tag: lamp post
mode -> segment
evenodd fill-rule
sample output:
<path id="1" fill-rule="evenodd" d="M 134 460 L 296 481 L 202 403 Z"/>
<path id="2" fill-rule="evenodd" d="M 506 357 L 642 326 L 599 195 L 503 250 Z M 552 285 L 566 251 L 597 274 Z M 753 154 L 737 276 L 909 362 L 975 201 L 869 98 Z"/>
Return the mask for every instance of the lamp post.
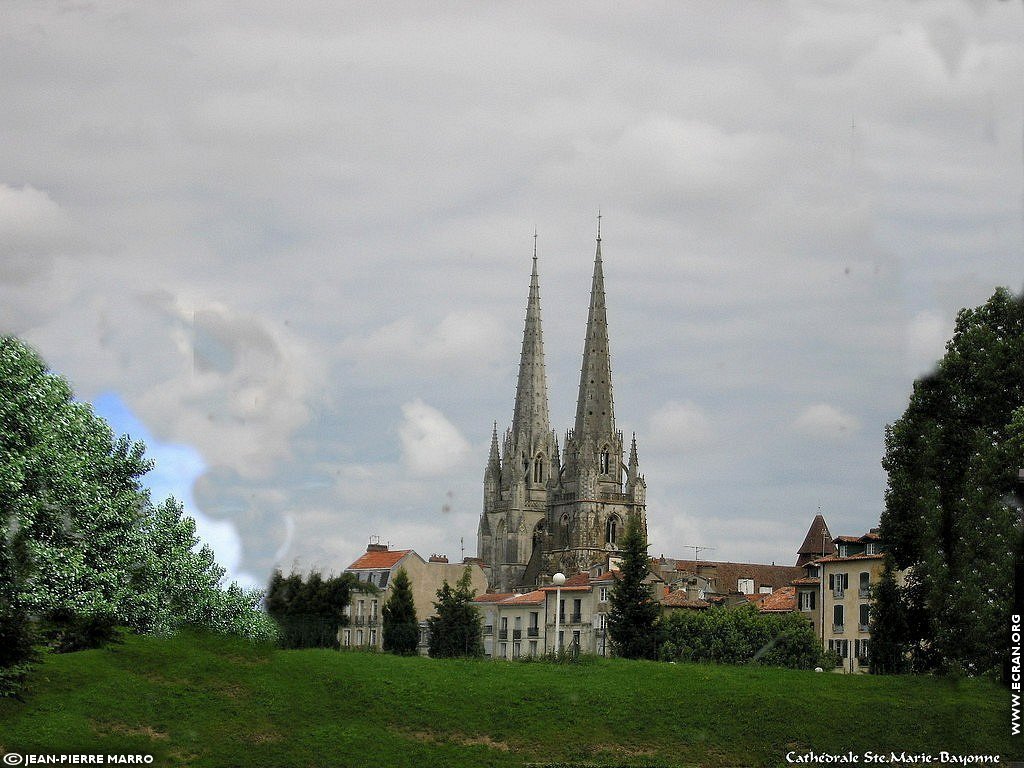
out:
<path id="1" fill-rule="evenodd" d="M 560 609 L 561 605 L 560 592 L 561 586 L 565 583 L 566 578 L 563 572 L 556 572 L 552 578 L 552 582 L 556 587 L 556 601 L 555 610 L 556 614 L 555 631 L 555 653 L 557 657 L 560 653 L 561 649 L 560 630 Z"/>

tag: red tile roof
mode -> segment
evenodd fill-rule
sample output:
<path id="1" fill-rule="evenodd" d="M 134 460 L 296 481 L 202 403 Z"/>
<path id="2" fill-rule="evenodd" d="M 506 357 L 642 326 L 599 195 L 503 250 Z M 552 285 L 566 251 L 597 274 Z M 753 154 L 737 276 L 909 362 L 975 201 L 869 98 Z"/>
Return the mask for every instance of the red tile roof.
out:
<path id="1" fill-rule="evenodd" d="M 841 562 L 861 560 L 870 560 L 883 559 L 884 555 L 880 553 L 872 554 L 863 553 L 842 557 L 828 557 L 817 560 L 818 563 L 826 563 Z"/>
<path id="2" fill-rule="evenodd" d="M 514 596 L 514 593 L 486 593 L 473 598 L 473 602 L 488 603 L 500 602 Z"/>
<path id="3" fill-rule="evenodd" d="M 793 580 L 790 585 L 797 586 L 816 586 L 820 584 L 820 577 L 804 577 L 802 578 Z"/>
<path id="4" fill-rule="evenodd" d="M 774 589 L 787 585 L 794 579 L 805 575 L 805 570 L 799 567 L 761 564 L 712 561 L 677 560 L 674 565 L 677 572 L 697 575 L 712 582 L 712 590 L 720 594 L 738 593 L 740 579 L 753 579 L 755 591 L 764 586 L 770 586 Z"/>
<path id="5" fill-rule="evenodd" d="M 765 598 L 760 602 L 759 610 L 763 612 L 788 612 L 796 610 L 797 604 L 795 587 L 790 586 L 780 588 L 770 594 L 762 596 Z"/>
<path id="6" fill-rule="evenodd" d="M 404 557 L 413 550 L 408 549 L 406 550 L 389 550 L 369 551 L 365 553 L 349 566 L 347 570 L 382 569 L 389 569 L 393 567 Z"/>
<path id="7" fill-rule="evenodd" d="M 685 590 L 676 590 L 665 595 L 661 601 L 662 605 L 667 607 L 674 608 L 706 609 L 710 607 L 710 603 L 699 598 L 693 599 L 688 598 Z"/>
<path id="8" fill-rule="evenodd" d="M 502 604 L 513 604 L 511 605 L 528 604 L 539 605 L 545 603 L 545 592 L 542 590 L 535 590 L 528 593 L 515 595 L 503 601 Z"/>

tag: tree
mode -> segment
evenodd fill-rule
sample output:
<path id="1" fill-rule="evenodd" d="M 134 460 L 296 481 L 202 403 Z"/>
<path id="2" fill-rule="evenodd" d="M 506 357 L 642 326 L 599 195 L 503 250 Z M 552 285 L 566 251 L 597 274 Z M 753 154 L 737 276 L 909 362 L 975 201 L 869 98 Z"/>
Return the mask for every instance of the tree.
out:
<path id="1" fill-rule="evenodd" d="M 471 585 L 471 571 L 468 566 L 454 588 L 445 580 L 436 593 L 438 599 L 434 604 L 436 614 L 427 619 L 429 634 L 428 652 L 431 657 L 483 656 L 482 621 L 479 611 L 472 603 L 475 593 Z"/>
<path id="2" fill-rule="evenodd" d="M 896 581 L 891 560 L 887 555 L 885 565 L 880 581 L 873 589 L 873 598 L 870 609 L 870 618 L 871 640 L 869 648 L 870 671 L 875 674 L 885 674 L 900 673 L 906 671 L 906 659 L 908 628 L 904 607 L 904 598 Z"/>
<path id="3" fill-rule="evenodd" d="M 1021 530 L 1018 512 L 1011 500 L 1018 471 L 1024 464 L 1024 299 L 1000 287 L 983 306 L 959 311 L 953 336 L 934 374 L 915 383 L 905 414 L 886 430 L 886 453 L 882 463 L 888 474 L 885 509 L 881 519 L 881 534 L 897 569 L 908 569 L 906 589 L 880 593 L 879 616 L 905 616 L 905 631 L 893 641 L 909 650 L 914 670 L 961 670 L 974 675 L 998 669 L 1009 652 L 1009 633 L 1004 625 L 1012 607 L 1013 565 L 1021 550 Z"/>
<path id="4" fill-rule="evenodd" d="M 659 633 L 665 638 L 659 650 L 659 659 L 668 660 L 738 664 L 750 663 L 810 670 L 819 664 L 822 657 L 821 645 L 809 622 L 799 613 L 761 613 L 755 606 L 745 605 L 738 608 L 715 608 L 708 610 L 678 610 L 660 619 Z"/>
<path id="5" fill-rule="evenodd" d="M 223 574 L 209 549 L 195 551 L 194 523 L 172 499 L 155 508 L 141 480 L 151 467 L 142 443 L 114 435 L 108 424 L 87 404 L 75 401 L 67 381 L 49 372 L 39 356 L 19 339 L 0 336 L 0 543 L 0 596 L 0 616 L 22 613 L 42 626 L 53 647 L 70 650 L 105 638 L 116 624 L 143 632 L 168 631 L 187 622 L 222 631 L 261 637 L 271 627 L 255 609 L 260 595 L 234 587 L 218 589 Z"/>
<path id="6" fill-rule="evenodd" d="M 277 625 L 279 632 L 278 641 L 280 646 L 287 649 L 316 648 L 338 648 L 338 628 L 348 623 L 345 610 L 349 603 L 352 590 L 367 591 L 376 594 L 379 590 L 371 584 L 359 582 L 349 573 L 324 579 L 318 571 L 312 571 L 306 579 L 294 572 L 285 578 L 279 569 L 274 571 L 267 589 L 264 604 L 268 613 Z"/>
<path id="7" fill-rule="evenodd" d="M 638 515 L 629 515 L 621 543 L 622 557 L 619 567 L 621 575 L 612 588 L 610 595 L 611 607 L 608 618 L 608 628 L 615 654 L 627 658 L 656 658 L 659 642 L 657 624 L 661 608 L 653 598 L 645 582 L 649 572 L 649 561 L 645 537 Z"/>
<path id="8" fill-rule="evenodd" d="M 410 579 L 405 568 L 399 568 L 391 583 L 391 594 L 382 608 L 383 630 L 383 649 L 397 654 L 406 655 L 416 654 L 419 630 Z"/>

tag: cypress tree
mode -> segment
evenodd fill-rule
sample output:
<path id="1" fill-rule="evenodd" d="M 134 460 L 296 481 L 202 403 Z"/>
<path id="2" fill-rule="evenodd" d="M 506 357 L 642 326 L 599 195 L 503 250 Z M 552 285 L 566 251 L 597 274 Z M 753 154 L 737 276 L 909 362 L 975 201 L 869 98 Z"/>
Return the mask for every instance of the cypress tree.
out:
<path id="1" fill-rule="evenodd" d="M 471 587 L 471 572 L 468 566 L 454 589 L 446 579 L 437 593 L 438 600 L 433 603 L 437 614 L 428 619 L 429 636 L 428 653 L 432 657 L 483 656 L 482 621 L 479 611 L 471 602 L 476 593 Z"/>
<path id="2" fill-rule="evenodd" d="M 396 573 L 391 585 L 391 593 L 382 609 L 383 631 L 383 650 L 407 656 L 416 653 L 419 631 L 410 579 L 405 569 L 401 567 Z"/>
<path id="3" fill-rule="evenodd" d="M 620 543 L 622 550 L 622 559 L 619 566 L 621 576 L 614 585 L 610 594 L 611 609 L 608 618 L 608 628 L 615 654 L 627 658 L 656 658 L 659 645 L 657 623 L 660 613 L 660 606 L 652 597 L 644 582 L 649 572 L 649 559 L 647 553 L 647 543 L 637 515 L 629 515 L 624 536 Z"/>

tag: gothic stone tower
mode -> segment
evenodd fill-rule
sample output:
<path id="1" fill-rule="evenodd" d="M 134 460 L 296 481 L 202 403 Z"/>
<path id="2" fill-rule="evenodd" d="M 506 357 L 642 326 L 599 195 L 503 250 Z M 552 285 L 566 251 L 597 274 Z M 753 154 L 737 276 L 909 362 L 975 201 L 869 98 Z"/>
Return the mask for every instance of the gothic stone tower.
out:
<path id="1" fill-rule="evenodd" d="M 558 474 L 558 445 L 549 420 L 536 250 L 535 246 L 512 426 L 504 433 L 500 453 L 496 423 L 492 434 L 491 449 L 484 475 L 484 507 L 478 530 L 478 556 L 484 561 L 490 586 L 506 591 L 521 583 L 531 556 L 544 534 L 551 486 Z"/>
<path id="2" fill-rule="evenodd" d="M 645 482 L 639 471 L 635 435 L 631 443 L 628 463 L 624 463 L 625 440 L 615 424 L 600 234 L 599 230 L 574 429 L 567 431 L 563 450 L 564 464 L 560 462 L 557 441 L 549 429 L 535 252 L 513 424 L 505 436 L 503 453 L 499 461 L 496 426 L 484 480 L 484 508 L 478 534 L 478 553 L 490 567 L 490 585 L 502 591 L 546 583 L 559 569 L 568 575 L 580 573 L 615 551 L 629 515 L 637 515 L 646 533 Z"/>

